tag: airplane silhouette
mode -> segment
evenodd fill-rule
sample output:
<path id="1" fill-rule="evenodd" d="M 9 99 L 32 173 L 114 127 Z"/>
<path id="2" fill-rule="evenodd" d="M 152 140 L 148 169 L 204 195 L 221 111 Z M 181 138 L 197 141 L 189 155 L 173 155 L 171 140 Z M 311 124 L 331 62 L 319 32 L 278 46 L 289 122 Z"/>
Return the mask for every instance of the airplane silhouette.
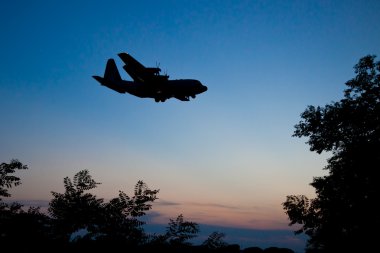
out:
<path id="1" fill-rule="evenodd" d="M 163 102 L 172 97 L 182 101 L 189 101 L 190 97 L 195 98 L 197 94 L 205 92 L 208 88 L 199 81 L 194 79 L 183 79 L 169 80 L 169 75 L 159 75 L 161 69 L 157 67 L 155 68 L 148 68 L 144 66 L 127 53 L 119 53 L 118 55 L 125 64 L 123 68 L 130 76 L 134 81 L 130 81 L 122 80 L 118 70 L 114 59 L 110 58 L 107 62 L 104 77 L 97 76 L 93 76 L 100 84 L 105 86 L 120 93 L 127 93 L 142 98 L 154 98 L 156 102 Z"/>

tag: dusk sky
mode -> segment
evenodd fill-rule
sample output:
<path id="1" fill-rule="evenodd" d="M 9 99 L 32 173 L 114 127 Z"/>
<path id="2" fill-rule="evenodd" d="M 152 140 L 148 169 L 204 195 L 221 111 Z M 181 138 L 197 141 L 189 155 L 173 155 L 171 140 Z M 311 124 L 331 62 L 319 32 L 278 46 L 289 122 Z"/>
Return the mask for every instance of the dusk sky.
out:
<path id="1" fill-rule="evenodd" d="M 226 227 L 226 241 L 243 245 L 289 247 L 296 251 L 302 250 L 305 242 L 302 237 L 295 236 L 282 207 L 287 195 L 303 194 L 311 198 L 315 196 L 310 183 L 314 177 L 326 174 L 323 169 L 330 154 L 310 153 L 306 140 L 292 137 L 294 127 L 301 119 L 300 115 L 308 105 L 323 105 L 343 98 L 344 83 L 355 76 L 353 68 L 360 58 L 369 54 L 380 55 L 380 1 L 219 1 L 213 0 L 141 1 L 4 1 L 0 5 L 0 163 L 16 159 L 29 166 L 29 170 L 18 172 L 23 184 L 10 190 L 13 199 L 45 204 L 52 198 L 51 191 L 64 192 L 63 177 L 72 177 L 81 170 L 88 169 L 95 180 L 102 183 L 93 193 L 106 200 L 117 196 L 120 189 L 131 196 L 137 180 L 142 180 L 152 189 L 161 189 L 151 211 L 149 223 L 165 225 L 180 214 L 186 219 L 201 224 Z M 200 80 L 209 90 L 186 102 L 170 99 L 163 103 L 156 103 L 153 99 L 118 93 L 98 83 L 92 76 L 103 75 L 107 59 L 114 58 L 123 79 L 132 80 L 122 68 L 123 64 L 117 54 L 126 51 L 148 68 L 158 66 L 173 79 L 190 78 Z M 240 235 L 239 229 L 246 232 L 255 231 L 255 236 Z"/>

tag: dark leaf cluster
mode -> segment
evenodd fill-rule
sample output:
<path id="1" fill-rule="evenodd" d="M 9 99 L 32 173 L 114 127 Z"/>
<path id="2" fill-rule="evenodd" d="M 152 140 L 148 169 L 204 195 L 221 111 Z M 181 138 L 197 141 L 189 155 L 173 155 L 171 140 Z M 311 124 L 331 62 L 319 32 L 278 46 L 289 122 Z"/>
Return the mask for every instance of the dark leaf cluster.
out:
<path id="1" fill-rule="evenodd" d="M 306 110 L 301 114 L 302 120 L 295 127 L 294 137 L 307 137 L 310 150 L 318 153 L 331 152 L 332 156 L 327 160 L 328 164 L 324 169 L 328 170 L 328 175 L 314 178 L 311 184 L 315 189 L 317 198 L 310 199 L 302 195 L 294 195 L 288 196 L 283 206 L 290 220 L 290 225 L 300 224 L 301 228 L 295 232 L 309 235 L 307 251 L 312 252 L 339 252 L 370 249 L 377 245 L 376 240 L 379 235 L 380 217 L 377 206 L 380 194 L 380 186 L 377 175 L 380 164 L 380 63 L 373 54 L 361 58 L 354 68 L 356 76 L 345 83 L 348 88 L 344 91 L 344 97 L 338 102 L 334 102 L 323 107 L 308 106 Z"/>
<path id="2" fill-rule="evenodd" d="M 22 183 L 21 182 L 19 177 L 13 175 L 11 175 L 17 171 L 15 170 L 23 170 L 28 169 L 28 167 L 20 162 L 16 159 L 13 159 L 9 164 L 5 163 L 1 163 L 0 166 L 0 199 L 1 201 L 1 197 L 10 197 L 11 195 L 9 194 L 7 189 L 13 187 L 13 186 L 17 186 Z"/>

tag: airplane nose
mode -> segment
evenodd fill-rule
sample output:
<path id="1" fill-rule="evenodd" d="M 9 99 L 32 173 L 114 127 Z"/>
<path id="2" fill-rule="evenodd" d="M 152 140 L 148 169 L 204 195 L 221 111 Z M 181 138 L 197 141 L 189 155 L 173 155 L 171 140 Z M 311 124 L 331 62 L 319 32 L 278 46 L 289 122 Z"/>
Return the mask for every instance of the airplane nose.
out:
<path id="1" fill-rule="evenodd" d="M 198 81 L 198 85 L 197 89 L 199 93 L 202 93 L 208 90 L 207 86 L 203 85 L 200 81 Z"/>

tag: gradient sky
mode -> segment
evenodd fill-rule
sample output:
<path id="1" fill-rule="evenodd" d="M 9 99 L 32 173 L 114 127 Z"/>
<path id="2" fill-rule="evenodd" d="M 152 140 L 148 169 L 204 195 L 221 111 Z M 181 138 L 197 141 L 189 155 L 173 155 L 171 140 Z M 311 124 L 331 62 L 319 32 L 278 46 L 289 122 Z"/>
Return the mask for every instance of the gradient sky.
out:
<path id="1" fill-rule="evenodd" d="M 142 179 L 151 189 L 160 189 L 158 202 L 153 206 L 151 222 L 165 224 L 182 213 L 186 219 L 203 224 L 241 229 L 274 231 L 289 230 L 289 236 L 295 228 L 288 226 L 288 220 L 281 205 L 287 195 L 302 194 L 313 197 L 315 192 L 309 184 L 313 177 L 325 174 L 323 170 L 328 154 L 318 155 L 310 151 L 305 139 L 291 137 L 294 129 L 307 105 L 323 105 L 342 98 L 345 82 L 355 76 L 353 68 L 360 58 L 368 54 L 380 55 L 380 1 L 184 1 L 5 1 L 0 3 L 0 110 L 1 114 L 0 135 L 0 162 L 8 162 L 14 157 L 29 166 L 29 170 L 18 173 L 22 180 L 22 185 L 11 190 L 13 200 L 47 201 L 52 198 L 51 191 L 63 192 L 63 178 L 87 168 L 95 180 L 102 183 L 93 193 L 106 199 L 117 196 L 119 190 L 132 194 L 135 183 Z M 173 79 L 188 78 L 199 79 L 209 90 L 188 102 L 171 99 L 163 103 L 118 93 L 101 85 L 90 76 L 103 74 L 107 58 L 114 58 L 123 79 L 132 80 L 121 68 L 123 64 L 116 54 L 126 51 L 148 68 L 158 65 Z M 274 233 L 265 243 L 255 245 L 291 246 L 298 251 L 305 242 L 294 237 L 281 238 Z"/>

